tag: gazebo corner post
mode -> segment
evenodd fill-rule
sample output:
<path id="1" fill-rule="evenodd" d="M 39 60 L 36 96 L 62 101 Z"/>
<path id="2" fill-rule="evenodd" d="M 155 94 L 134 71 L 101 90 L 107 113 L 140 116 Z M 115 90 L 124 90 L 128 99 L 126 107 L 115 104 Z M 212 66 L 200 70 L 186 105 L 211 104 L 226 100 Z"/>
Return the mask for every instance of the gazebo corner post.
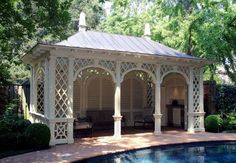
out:
<path id="1" fill-rule="evenodd" d="M 49 144 L 52 146 L 56 144 L 55 135 L 55 103 L 55 77 L 56 61 L 56 57 L 54 56 L 50 56 L 49 59 L 49 73 L 48 71 L 49 79 L 49 92 L 48 90 L 49 96 L 49 105 L 48 110 L 49 108 L 48 115 L 49 120 L 48 125 L 50 129 L 50 135 L 51 133 L 50 142 Z"/>
<path id="2" fill-rule="evenodd" d="M 73 132 L 73 124 L 74 120 L 73 115 L 73 76 L 74 68 L 73 70 L 74 64 L 74 58 L 69 58 L 69 62 L 68 69 L 69 70 L 68 77 L 68 114 L 67 119 L 68 127 L 67 125 L 68 129 L 68 144 L 70 144 L 74 143 Z"/>
<path id="3" fill-rule="evenodd" d="M 199 99 L 200 97 L 199 101 L 200 105 L 199 103 L 200 111 L 200 115 L 199 113 L 200 120 L 199 131 L 201 132 L 205 132 L 204 121 L 204 114 L 205 116 L 204 107 L 204 93 L 203 78 L 203 74 L 204 70 L 203 66 L 200 70 L 200 75 L 199 73 L 200 77 L 200 80 L 199 85 L 200 83 L 199 90 L 200 88 L 199 92 L 200 91 Z"/>
<path id="4" fill-rule="evenodd" d="M 34 67 L 32 64 L 30 67 L 31 72 L 30 83 L 30 112 L 31 114 L 34 110 L 34 96 L 35 92 L 34 85 L 35 76 L 34 71 Z M 30 116 L 30 120 L 33 121 L 32 118 L 32 116 Z"/>
<path id="5" fill-rule="evenodd" d="M 45 114 L 44 112 L 45 118 L 49 119 L 50 112 L 50 108 L 49 103 L 50 102 L 49 99 L 50 98 L 49 93 L 50 88 L 49 85 L 49 77 L 50 79 L 49 72 L 49 62 L 48 58 L 46 59 L 45 60 L 45 71 L 44 86 L 44 97 L 45 97 L 44 101 L 46 102 L 44 102 Z"/>
<path id="6" fill-rule="evenodd" d="M 116 66 L 115 85 L 114 103 L 114 113 L 113 117 L 114 121 L 114 133 L 113 137 L 117 139 L 117 138 L 121 138 L 121 122 L 122 118 L 121 113 L 121 83 L 120 66 L 120 62 L 118 61 Z"/>
<path id="7" fill-rule="evenodd" d="M 193 108 L 194 110 L 193 105 L 193 69 L 194 68 L 190 67 L 189 78 L 188 93 L 188 132 L 193 133 L 194 133 L 194 112 Z"/>
<path id="8" fill-rule="evenodd" d="M 154 135 L 160 135 L 161 133 L 161 116 L 162 118 L 161 109 L 161 82 L 160 69 L 160 65 L 157 65 L 156 68 L 155 77 L 157 78 L 152 80 L 156 80 L 155 83 L 155 113 L 153 114 L 154 118 Z"/>

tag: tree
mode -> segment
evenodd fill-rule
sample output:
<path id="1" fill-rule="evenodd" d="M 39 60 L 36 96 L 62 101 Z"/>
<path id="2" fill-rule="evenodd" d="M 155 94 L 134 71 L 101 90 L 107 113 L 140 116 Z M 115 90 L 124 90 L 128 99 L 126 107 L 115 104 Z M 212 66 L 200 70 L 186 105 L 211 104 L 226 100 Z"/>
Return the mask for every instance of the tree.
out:
<path id="1" fill-rule="evenodd" d="M 70 21 L 70 15 L 68 11 L 71 3 L 71 0 L 13 0 L 2 0 L 0 4 L 0 53 L 1 65 L 9 66 L 13 63 L 17 64 L 21 63 L 20 56 L 24 54 L 34 44 L 39 41 L 53 41 L 65 38 L 66 34 L 66 30 Z M 10 71 L 4 71 L 7 73 Z"/>
<path id="2" fill-rule="evenodd" d="M 236 35 L 236 6 L 231 0 L 210 0 L 206 1 L 188 0 L 178 0 L 174 1 L 168 0 L 160 0 L 152 1 L 150 0 L 142 1 L 141 6 L 139 0 L 132 1 L 128 0 L 123 1 L 119 0 L 113 0 L 112 13 L 105 21 L 103 24 L 103 30 L 109 32 L 133 35 L 138 36 L 142 36 L 143 32 L 144 23 L 150 23 L 152 27 L 152 39 L 160 42 L 168 46 L 175 48 L 188 54 L 201 57 L 215 61 L 217 63 L 207 66 L 206 70 L 210 70 L 211 74 L 211 79 L 215 78 L 217 67 L 217 65 L 223 65 L 225 68 L 230 78 L 236 83 L 236 79 L 235 62 L 234 58 L 236 53 L 235 45 Z"/>
<path id="3" fill-rule="evenodd" d="M 72 3 L 72 4 L 69 10 L 70 13 L 72 18 L 71 24 L 72 30 L 71 28 L 71 32 L 72 34 L 77 28 L 79 16 L 82 11 L 86 14 L 86 19 L 87 27 L 91 29 L 97 29 L 97 28 L 101 21 L 104 16 L 103 4 L 105 3 L 105 0 L 73 0 Z"/>

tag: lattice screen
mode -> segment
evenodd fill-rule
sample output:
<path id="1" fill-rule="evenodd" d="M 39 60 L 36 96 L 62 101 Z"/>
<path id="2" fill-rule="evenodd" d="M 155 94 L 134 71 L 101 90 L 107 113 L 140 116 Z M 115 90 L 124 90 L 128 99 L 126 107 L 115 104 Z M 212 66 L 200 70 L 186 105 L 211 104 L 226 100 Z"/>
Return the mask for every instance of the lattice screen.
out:
<path id="1" fill-rule="evenodd" d="M 55 139 L 67 139 L 68 137 L 68 129 L 67 131 L 68 127 L 68 124 L 65 122 L 56 122 L 55 124 L 55 128 L 54 133 Z"/>
<path id="2" fill-rule="evenodd" d="M 37 73 L 36 79 L 37 93 L 37 112 L 41 114 L 44 114 L 44 73 L 42 69 L 40 68 L 38 72 Z"/>
<path id="3" fill-rule="evenodd" d="M 154 107 L 154 100 L 153 102 L 154 98 L 154 91 L 153 93 L 154 89 L 154 84 L 153 83 L 149 81 L 148 83 L 147 81 L 147 106 L 150 108 Z"/>
<path id="4" fill-rule="evenodd" d="M 56 59 L 55 79 L 55 117 L 58 118 L 63 118 L 67 117 L 68 107 L 68 69 L 68 58 L 64 58 L 60 57 Z"/>
<path id="5" fill-rule="evenodd" d="M 200 126 L 200 117 L 197 115 L 195 115 L 194 118 L 194 128 L 199 128 Z"/>
<path id="6" fill-rule="evenodd" d="M 134 68 L 137 68 L 137 63 L 127 62 L 122 62 L 121 64 L 120 71 L 121 75 L 120 73 L 121 76 L 127 71 Z"/>
<path id="7" fill-rule="evenodd" d="M 174 69 L 175 68 L 171 65 L 161 65 L 160 72 L 161 77 L 166 73 L 170 71 L 173 71 Z"/>
<path id="8" fill-rule="evenodd" d="M 190 70 L 191 69 L 187 66 L 178 66 L 177 69 L 177 71 L 179 71 L 183 73 L 189 78 Z"/>
<path id="9" fill-rule="evenodd" d="M 143 64 L 142 64 L 141 68 L 145 69 L 149 71 L 155 76 L 156 67 L 155 64 L 149 64 L 145 63 Z"/>
<path id="10" fill-rule="evenodd" d="M 193 72 L 193 111 L 196 112 L 200 112 L 200 70 L 198 69 L 194 69 Z"/>
<path id="11" fill-rule="evenodd" d="M 114 73 L 115 73 L 116 69 L 116 62 L 114 61 L 105 60 L 101 60 L 98 62 L 98 66 L 99 65 L 105 68 L 106 68 Z"/>
<path id="12" fill-rule="evenodd" d="M 76 72 L 76 71 L 87 66 L 93 65 L 94 64 L 94 60 L 92 59 L 85 59 L 77 58 L 79 59 L 75 59 L 74 62 L 74 76 Z"/>

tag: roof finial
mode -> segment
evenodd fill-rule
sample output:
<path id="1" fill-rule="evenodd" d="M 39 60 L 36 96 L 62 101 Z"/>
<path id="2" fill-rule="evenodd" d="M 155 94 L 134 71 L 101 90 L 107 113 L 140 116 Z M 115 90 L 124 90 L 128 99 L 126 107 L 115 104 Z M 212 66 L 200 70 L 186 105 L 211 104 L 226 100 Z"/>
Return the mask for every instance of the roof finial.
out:
<path id="1" fill-rule="evenodd" d="M 81 12 L 80 15 L 79 22 L 78 26 L 79 32 L 84 31 L 86 31 L 87 25 L 86 27 L 86 22 L 85 18 L 86 16 L 84 12 Z"/>
<path id="2" fill-rule="evenodd" d="M 146 23 L 144 29 L 144 38 L 149 39 L 151 39 L 151 37 L 150 24 L 148 23 Z"/>

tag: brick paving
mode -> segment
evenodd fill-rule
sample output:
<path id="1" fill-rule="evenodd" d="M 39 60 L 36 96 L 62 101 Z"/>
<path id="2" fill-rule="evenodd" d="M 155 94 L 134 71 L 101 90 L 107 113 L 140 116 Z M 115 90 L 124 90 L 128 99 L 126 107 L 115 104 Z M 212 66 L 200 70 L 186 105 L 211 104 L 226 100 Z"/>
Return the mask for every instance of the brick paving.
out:
<path id="1" fill-rule="evenodd" d="M 193 134 L 181 131 L 177 131 L 171 130 L 173 131 L 167 131 L 160 135 L 156 136 L 151 132 L 147 133 L 142 133 L 123 135 L 121 139 L 115 139 L 111 136 L 105 136 L 95 137 L 76 139 L 75 144 L 66 145 L 68 144 L 62 145 L 58 145 L 50 148 L 50 149 L 33 152 L 14 156 L 8 157 L 0 160 L 0 162 L 12 162 L 18 163 L 22 162 L 26 163 L 33 162 L 69 162 L 100 155 L 103 155 L 116 152 L 153 146 L 172 144 L 184 143 L 193 142 L 216 141 L 223 141 L 221 140 L 230 141 L 236 141 L 236 134 L 224 133 L 206 133 L 208 132 L 201 133 L 197 133 Z"/>

